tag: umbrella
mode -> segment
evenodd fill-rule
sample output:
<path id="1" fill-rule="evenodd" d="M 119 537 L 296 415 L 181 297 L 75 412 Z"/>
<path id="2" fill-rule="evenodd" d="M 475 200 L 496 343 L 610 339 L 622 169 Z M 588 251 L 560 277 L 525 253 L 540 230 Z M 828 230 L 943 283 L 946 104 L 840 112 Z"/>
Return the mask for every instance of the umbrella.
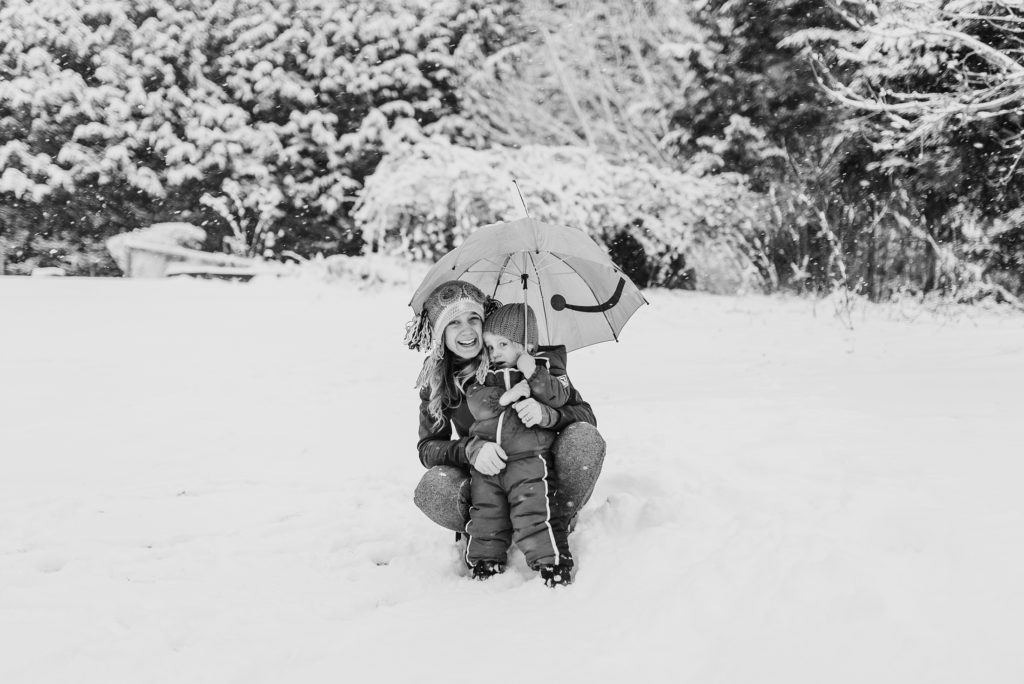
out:
<path id="1" fill-rule="evenodd" d="M 636 286 L 611 260 L 605 251 L 580 230 L 525 218 L 483 226 L 472 233 L 461 245 L 445 255 L 432 267 L 412 297 L 410 305 L 417 314 L 422 312 L 425 301 L 437 286 L 444 282 L 457 279 L 469 282 L 503 303 L 527 302 L 537 316 L 540 345 L 563 345 L 570 351 L 598 343 L 618 339 L 618 334 L 635 311 L 647 302 Z"/>

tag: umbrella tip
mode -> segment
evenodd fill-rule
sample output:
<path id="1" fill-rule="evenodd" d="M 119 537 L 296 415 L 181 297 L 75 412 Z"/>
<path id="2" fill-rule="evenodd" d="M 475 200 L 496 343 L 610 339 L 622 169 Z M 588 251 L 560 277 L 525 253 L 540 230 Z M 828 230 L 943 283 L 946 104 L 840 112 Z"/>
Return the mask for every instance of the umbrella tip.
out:
<path id="1" fill-rule="evenodd" d="M 516 189 L 524 209 L 527 218 L 530 218 L 529 212 L 516 178 L 512 176 L 512 181 Z"/>

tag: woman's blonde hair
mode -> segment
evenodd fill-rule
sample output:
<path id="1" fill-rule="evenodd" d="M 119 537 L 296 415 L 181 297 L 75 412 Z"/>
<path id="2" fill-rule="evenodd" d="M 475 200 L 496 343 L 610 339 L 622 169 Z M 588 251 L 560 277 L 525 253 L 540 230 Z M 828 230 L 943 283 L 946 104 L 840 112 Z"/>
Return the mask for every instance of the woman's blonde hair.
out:
<path id="1" fill-rule="evenodd" d="M 445 346 L 443 341 L 439 341 L 438 354 L 433 353 L 426 358 L 417 382 L 417 389 L 428 388 L 428 413 L 434 420 L 435 427 L 440 427 L 445 421 L 445 410 L 458 406 L 465 394 L 465 388 L 469 381 L 474 379 L 482 384 L 486 373 L 487 366 L 485 350 L 459 367 L 455 361 L 456 355 Z"/>

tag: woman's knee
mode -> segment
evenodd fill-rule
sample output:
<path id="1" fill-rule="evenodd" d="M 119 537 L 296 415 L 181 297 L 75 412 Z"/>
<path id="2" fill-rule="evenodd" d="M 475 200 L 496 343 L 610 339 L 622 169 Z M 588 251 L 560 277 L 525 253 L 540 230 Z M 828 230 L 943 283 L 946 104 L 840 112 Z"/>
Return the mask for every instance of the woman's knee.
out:
<path id="1" fill-rule="evenodd" d="M 553 448 L 558 484 L 556 495 L 556 503 L 572 526 L 572 520 L 576 514 L 589 500 L 593 492 L 602 469 L 606 448 L 605 442 L 595 426 L 587 423 L 579 422 L 568 425 L 561 433 Z"/>
<path id="2" fill-rule="evenodd" d="M 469 476 L 464 470 L 453 466 L 436 466 L 427 470 L 416 487 L 414 494 L 414 504 L 434 522 L 444 527 L 457 531 L 462 531 L 468 518 L 469 495 Z"/>
<path id="3" fill-rule="evenodd" d="M 606 450 L 606 443 L 596 427 L 588 423 L 582 422 L 577 422 L 569 425 L 560 432 L 553 448 L 556 460 L 556 467 L 563 468 L 570 471 L 580 468 L 588 469 L 594 467 L 599 470 L 604 458 Z"/>

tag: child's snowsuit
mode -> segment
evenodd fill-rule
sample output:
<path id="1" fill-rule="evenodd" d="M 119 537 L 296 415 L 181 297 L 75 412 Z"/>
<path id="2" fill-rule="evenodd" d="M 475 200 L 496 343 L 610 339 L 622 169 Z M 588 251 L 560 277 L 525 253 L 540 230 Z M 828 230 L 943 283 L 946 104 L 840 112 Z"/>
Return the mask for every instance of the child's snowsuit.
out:
<path id="1" fill-rule="evenodd" d="M 507 465 L 499 474 L 490 476 L 471 469 L 471 497 L 470 520 L 466 527 L 468 538 L 466 561 L 471 566 L 482 559 L 504 563 L 513 539 L 533 569 L 543 565 L 571 564 L 564 519 L 553 513 L 553 494 L 557 484 L 552 466 L 551 447 L 557 435 L 555 431 L 537 426 L 527 429 L 512 406 L 501 407 L 498 402 L 503 393 L 523 379 L 523 374 L 515 368 L 489 370 L 483 385 L 475 384 L 466 389 L 468 404 L 475 420 L 469 431 L 472 436 L 498 443 L 507 455 Z M 565 373 L 565 349 L 560 348 L 537 356 L 537 369 L 528 381 L 533 399 L 558 409 L 569 399 L 572 391 Z"/>

